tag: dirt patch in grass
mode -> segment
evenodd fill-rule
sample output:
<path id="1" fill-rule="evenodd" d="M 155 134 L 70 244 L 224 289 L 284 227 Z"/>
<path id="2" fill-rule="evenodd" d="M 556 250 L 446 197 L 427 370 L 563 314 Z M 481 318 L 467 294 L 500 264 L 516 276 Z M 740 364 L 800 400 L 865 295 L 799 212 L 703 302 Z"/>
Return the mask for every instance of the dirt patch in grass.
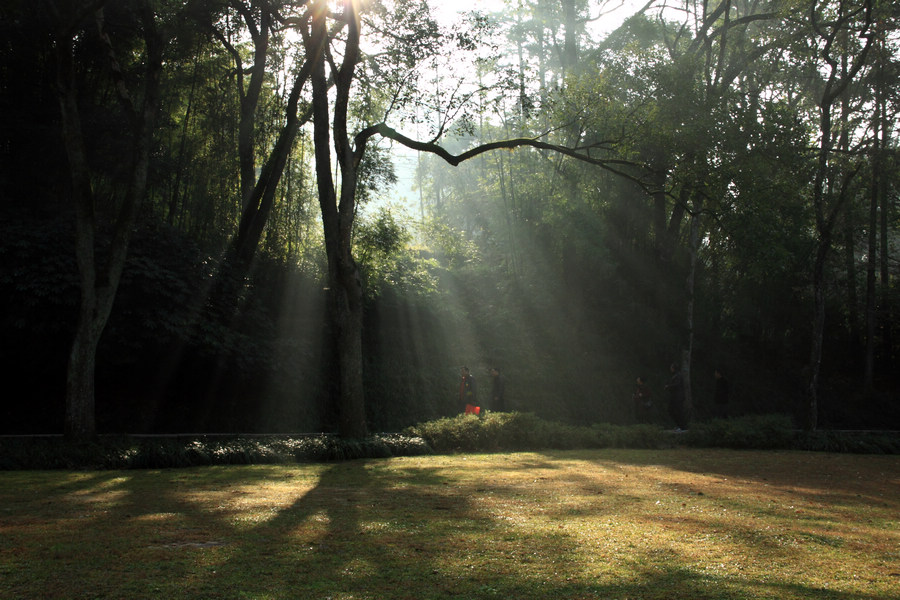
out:
<path id="1" fill-rule="evenodd" d="M 669 599 L 888 599 L 900 596 L 900 457 L 712 450 L 598 451 L 414 457 L 312 465 L 217 467 L 179 470 L 100 472 L 0 472 L 0 598 L 259 598 L 362 599 L 366 598 Z"/>

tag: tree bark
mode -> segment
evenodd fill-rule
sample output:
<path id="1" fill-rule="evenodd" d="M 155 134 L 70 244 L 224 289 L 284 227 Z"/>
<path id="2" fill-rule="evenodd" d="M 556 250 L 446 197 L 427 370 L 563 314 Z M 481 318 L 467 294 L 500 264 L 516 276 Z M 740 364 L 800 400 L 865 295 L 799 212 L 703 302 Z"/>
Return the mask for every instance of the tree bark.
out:
<path id="1" fill-rule="evenodd" d="M 181 183 L 185 168 L 185 151 L 187 143 L 188 132 L 193 110 L 195 93 L 199 77 L 199 72 L 202 56 L 202 45 L 198 45 L 198 49 L 195 58 L 191 80 L 181 132 L 175 178 L 170 195 L 167 213 L 167 221 L 168 225 L 174 225 L 176 217 L 179 211 L 179 199 L 181 195 Z"/>
<path id="2" fill-rule="evenodd" d="M 94 203 L 79 111 L 73 48 L 74 33 L 68 20 L 51 4 L 56 22 L 56 93 L 60 108 L 62 142 L 68 158 L 75 215 L 75 250 L 81 288 L 79 318 L 72 346 L 67 373 L 65 431 L 69 438 L 86 439 L 95 435 L 93 364 L 96 344 L 91 326 L 96 308 L 96 274 L 94 262 Z"/>
<path id="3" fill-rule="evenodd" d="M 82 296 L 78 324 L 69 355 L 66 384 L 66 411 L 64 423 L 66 437 L 71 440 L 80 441 L 89 440 L 96 435 L 95 392 L 96 353 L 105 323 L 98 315 L 98 301 L 93 289 L 86 287 L 84 281 L 92 275 L 93 265 L 90 272 L 81 272 Z"/>
<path id="4" fill-rule="evenodd" d="M 862 346 L 862 337 L 860 329 L 859 302 L 859 295 L 857 285 L 857 278 L 858 274 L 855 249 L 856 241 L 854 228 L 855 224 L 852 210 L 848 210 L 845 215 L 844 224 L 844 259 L 847 276 L 846 288 L 848 312 L 848 336 L 855 367 L 859 366 L 859 352 Z"/>
<path id="5" fill-rule="evenodd" d="M 863 387 L 870 394 L 874 387 L 876 345 L 877 313 L 876 288 L 877 256 L 878 205 L 879 179 L 880 175 L 878 167 L 879 143 L 876 129 L 876 138 L 874 151 L 876 159 L 873 163 L 871 187 L 870 191 L 867 245 L 868 253 L 866 265 L 866 309 L 865 313 L 866 329 L 865 361 Z"/>
<path id="6" fill-rule="evenodd" d="M 818 425 L 818 398 L 826 311 L 825 300 L 825 264 L 831 245 L 832 234 L 836 217 L 846 196 L 848 182 L 855 172 L 845 178 L 836 201 L 826 193 L 826 185 L 834 142 L 832 128 L 832 112 L 835 101 L 841 96 L 865 63 L 872 43 L 872 36 L 867 36 L 863 50 L 855 56 L 851 67 L 842 69 L 831 53 L 835 39 L 849 26 L 849 17 L 842 4 L 836 18 L 828 22 L 829 32 L 823 28 L 814 2 L 810 9 L 810 23 L 813 29 L 824 41 L 821 57 L 830 70 L 819 103 L 819 131 L 820 139 L 814 180 L 812 201 L 818 236 L 816 256 L 813 274 L 813 295 L 814 299 L 810 355 L 808 367 L 809 377 L 806 390 L 805 427 L 814 431 Z M 859 34 L 867 33 L 871 23 L 871 4 L 866 3 L 863 25 Z"/>
<path id="7" fill-rule="evenodd" d="M 854 363 L 854 370 L 858 365 L 858 353 L 861 346 L 861 340 L 857 285 L 857 272 L 855 248 L 854 213 L 852 203 L 844 213 L 844 254 L 847 284 L 848 335 L 851 355 Z M 839 148 L 844 154 L 849 154 L 850 116 L 852 109 L 850 102 L 850 91 L 847 87 L 841 96 L 841 106 Z M 842 53 L 841 60 L 841 69 L 842 77 L 846 76 L 849 65 L 849 59 L 844 41 L 845 49 Z M 874 251 L 870 244 L 870 253 Z"/>
<path id="8" fill-rule="evenodd" d="M 234 251 L 240 266 L 248 268 L 255 254 L 274 204 L 275 193 L 285 169 L 297 132 L 309 119 L 312 114 L 298 115 L 299 95 L 310 75 L 311 63 L 307 61 L 296 78 L 286 109 L 286 119 L 275 145 L 263 167 L 250 196 L 246 199 L 234 244 Z"/>
<path id="9" fill-rule="evenodd" d="M 688 273 L 685 285 L 686 300 L 685 307 L 685 327 L 681 359 L 681 363 L 684 391 L 684 410 L 686 416 L 691 414 L 693 406 L 691 379 L 694 333 L 694 305 L 696 274 L 700 244 L 700 221 L 703 208 L 702 198 L 697 194 L 690 216 L 689 263 Z"/>
<path id="10" fill-rule="evenodd" d="M 313 115 L 316 176 L 328 263 L 329 303 L 331 321 L 335 336 L 339 388 L 337 394 L 339 434 L 345 438 L 364 438 L 367 434 L 363 378 L 362 331 L 363 303 L 362 282 L 358 266 L 352 255 L 352 232 L 358 176 L 357 166 L 365 147 L 364 141 L 354 153 L 347 135 L 349 99 L 356 63 L 359 57 L 359 23 L 351 2 L 346 2 L 344 10 L 348 30 L 343 62 L 335 77 L 335 98 L 333 123 L 329 117 L 329 89 L 326 75 L 327 5 L 317 3 L 312 8 L 311 28 L 304 36 L 308 58 L 311 62 L 311 77 L 313 92 Z M 331 160 L 332 140 L 341 174 L 340 204 L 332 177 Z"/>
<path id="11" fill-rule="evenodd" d="M 57 93 L 60 106 L 63 142 L 69 162 L 75 208 L 76 256 L 80 280 L 81 297 L 78 322 L 70 353 L 67 374 L 65 432 L 70 439 L 87 440 L 96 434 L 95 405 L 95 369 L 97 348 L 111 311 L 123 270 L 139 204 L 146 190 L 149 167 L 151 141 L 160 101 L 159 87 L 162 64 L 162 42 L 155 28 L 154 14 L 148 4 L 141 4 L 141 19 L 147 54 L 142 107 L 136 108 L 128 93 L 111 45 L 103 29 L 103 8 L 96 11 L 100 39 L 106 44 L 110 60 L 110 66 L 120 101 L 131 120 L 132 150 L 130 180 L 114 224 L 108 259 L 105 265 L 98 264 L 96 253 L 98 218 L 90 182 L 91 176 L 86 154 L 78 101 L 73 45 L 77 30 L 71 25 L 77 21 L 64 19 L 54 4 L 53 11 L 57 21 Z"/>
<path id="12" fill-rule="evenodd" d="M 235 76 L 240 104 L 240 115 L 238 127 L 238 149 L 242 210 L 245 206 L 253 192 L 256 180 L 255 167 L 255 149 L 256 113 L 264 79 L 269 45 L 269 33 L 272 17 L 268 7 L 264 4 L 259 7 L 258 22 L 254 14 L 255 1 L 250 7 L 242 0 L 232 0 L 230 4 L 243 18 L 253 44 L 253 62 L 251 67 L 245 70 L 243 58 L 240 52 L 224 34 L 213 26 L 212 33 L 232 56 L 235 66 Z M 245 75 L 248 71 L 250 75 L 249 83 L 245 84 Z"/>
<path id="13" fill-rule="evenodd" d="M 827 235 L 819 238 L 813 272 L 813 296 L 814 296 L 812 337 L 809 364 L 809 377 L 806 390 L 806 403 L 804 417 L 804 426 L 807 430 L 814 431 L 818 426 L 818 393 L 824 337 L 824 329 L 826 313 L 825 304 L 825 264 L 830 247 L 830 239 Z"/>
<path id="14" fill-rule="evenodd" d="M 887 187 L 887 179 L 884 175 L 885 151 L 889 142 L 890 123 L 887 108 L 887 94 L 884 67 L 886 59 L 885 32 L 882 23 L 876 31 L 878 47 L 878 59 L 876 86 L 876 118 L 879 122 L 875 128 L 876 136 L 880 133 L 880 139 L 876 144 L 876 153 L 874 168 L 879 174 L 876 178 L 876 187 L 873 191 L 880 200 L 880 299 L 881 309 L 878 315 L 882 331 L 882 368 L 884 373 L 891 373 L 893 365 L 893 345 L 890 288 L 890 259 L 889 228 L 891 205 Z"/>

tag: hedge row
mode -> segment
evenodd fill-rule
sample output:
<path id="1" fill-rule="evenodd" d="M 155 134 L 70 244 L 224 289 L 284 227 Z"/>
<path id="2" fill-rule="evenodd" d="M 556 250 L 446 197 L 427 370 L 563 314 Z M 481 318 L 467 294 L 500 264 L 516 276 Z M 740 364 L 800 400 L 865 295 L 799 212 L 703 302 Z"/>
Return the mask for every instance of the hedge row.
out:
<path id="1" fill-rule="evenodd" d="M 620 426 L 607 424 L 576 426 L 541 419 L 530 413 L 490 413 L 485 416 L 462 415 L 419 424 L 400 434 L 375 435 L 363 440 L 347 440 L 330 435 L 286 436 L 251 436 L 103 437 L 87 444 L 73 444 L 60 437 L 0 437 L 0 470 L 43 469 L 103 469 L 170 468 L 215 465 L 295 463 L 465 452 L 489 452 L 561 449 L 622 448 L 662 449 L 678 447 L 710 447 L 765 450 L 795 450 L 879 454 L 900 454 L 900 434 L 893 432 L 796 431 L 792 426 L 790 418 L 778 415 L 747 417 L 698 423 L 687 432 L 674 432 L 655 425 Z"/>

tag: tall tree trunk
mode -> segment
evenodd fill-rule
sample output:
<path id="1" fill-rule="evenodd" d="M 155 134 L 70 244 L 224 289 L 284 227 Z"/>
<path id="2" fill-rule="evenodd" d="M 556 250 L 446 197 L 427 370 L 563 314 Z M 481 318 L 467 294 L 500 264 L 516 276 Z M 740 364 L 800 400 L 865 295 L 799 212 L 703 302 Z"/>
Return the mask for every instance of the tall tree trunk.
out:
<path id="1" fill-rule="evenodd" d="M 824 337 L 824 329 L 826 313 L 825 304 L 825 265 L 830 246 L 830 241 L 826 235 L 825 239 L 819 238 L 813 272 L 813 293 L 814 297 L 812 338 L 808 371 L 809 371 L 806 392 L 806 402 L 804 418 L 804 427 L 810 431 L 818 429 L 818 399 L 819 383 Z"/>
<path id="2" fill-rule="evenodd" d="M 847 286 L 848 333 L 850 349 L 854 370 L 858 367 L 859 351 L 861 344 L 861 335 L 859 325 L 858 297 L 856 280 L 857 274 L 855 248 L 854 211 L 851 203 L 847 208 L 844 214 L 844 249 L 845 267 L 847 274 Z M 849 154 L 850 115 L 852 110 L 849 87 L 841 94 L 841 109 L 839 147 L 843 153 Z M 846 77 L 849 66 L 849 58 L 845 50 L 841 58 L 841 71 L 842 77 Z M 870 244 L 870 253 L 874 251 Z M 833 185 L 833 177 L 829 184 Z"/>
<path id="3" fill-rule="evenodd" d="M 881 177 L 879 194 L 880 202 L 880 242 L 881 250 L 879 255 L 880 261 L 880 310 L 878 314 L 880 320 L 882 340 L 881 346 L 883 371 L 886 375 L 893 371 L 893 359 L 894 353 L 893 346 L 892 323 L 890 265 L 889 224 L 892 205 L 887 190 L 887 184 L 884 177 Z M 886 124 L 883 124 L 882 135 L 882 148 L 887 141 Z"/>
<path id="4" fill-rule="evenodd" d="M 872 22 L 871 2 L 865 4 L 864 22 L 855 34 L 866 40 L 863 50 L 855 55 L 849 67 L 841 66 L 831 53 L 834 48 L 834 43 L 850 26 L 851 13 L 845 12 L 846 7 L 840 3 L 838 14 L 825 25 L 820 22 L 816 2 L 810 6 L 810 23 L 824 42 L 820 57 L 828 67 L 829 71 L 822 95 L 819 99 L 819 131 L 820 139 L 812 193 L 812 201 L 818 237 L 813 276 L 813 293 L 814 301 L 812 327 L 812 337 L 808 367 L 809 377 L 806 393 L 805 427 L 814 431 L 818 425 L 818 400 L 826 310 L 825 301 L 825 263 L 830 250 L 835 220 L 847 195 L 847 187 L 855 171 L 844 178 L 836 200 L 826 193 L 826 185 L 834 142 L 832 127 L 832 113 L 835 101 L 841 96 L 866 62 L 873 36 L 867 35 Z"/>
<path id="5" fill-rule="evenodd" d="M 332 318 L 336 333 L 340 390 L 339 403 L 339 431 L 342 437 L 353 439 L 364 438 L 367 434 L 365 407 L 365 397 L 362 368 L 363 364 L 362 339 L 363 319 L 363 298 L 361 277 L 357 264 L 348 254 L 337 259 L 336 263 L 329 261 L 329 280 L 332 286 L 330 293 Z"/>
<path id="6" fill-rule="evenodd" d="M 256 252 L 273 206 L 277 188 L 285 169 L 296 136 L 301 126 L 309 120 L 309 114 L 301 116 L 297 114 L 300 93 L 309 75 L 310 63 L 307 62 L 296 79 L 286 110 L 286 121 L 251 193 L 245 202 L 234 243 L 234 251 L 241 269 L 248 269 Z"/>
<path id="7" fill-rule="evenodd" d="M 231 0 L 231 6 L 241 14 L 253 43 L 253 63 L 246 71 L 250 76 L 249 82 L 245 84 L 244 58 L 228 37 L 214 26 L 212 33 L 232 56 L 235 66 L 235 75 L 240 103 L 238 133 L 238 152 L 240 176 L 241 218 L 232 246 L 236 259 L 237 277 L 242 278 L 249 270 L 274 201 L 276 188 L 282 174 L 293 140 L 300 125 L 297 120 L 297 105 L 299 92 L 308 70 L 302 70 L 295 83 L 286 112 L 286 122 L 272 151 L 258 178 L 256 171 L 256 124 L 259 101 L 266 72 L 266 62 L 269 46 L 272 15 L 269 7 L 264 2 L 261 6 L 254 1 L 249 5 L 243 0 Z"/>
<path id="8" fill-rule="evenodd" d="M 66 408 L 64 424 L 66 438 L 77 441 L 89 440 L 96 435 L 95 390 L 96 352 L 102 332 L 102 324 L 95 319 L 96 297 L 89 301 L 82 295 L 78 324 L 69 355 L 66 382 Z M 86 277 L 82 274 L 82 285 Z"/>
<path id="9" fill-rule="evenodd" d="M 75 246 L 81 293 L 78 323 L 70 354 L 67 376 L 65 428 L 68 438 L 85 439 L 92 437 L 96 431 L 94 403 L 94 363 L 98 334 L 94 333 L 93 322 L 96 311 L 96 272 L 94 259 L 95 231 L 95 209 L 79 111 L 73 50 L 74 34 L 66 18 L 56 10 L 56 80 L 57 98 L 60 106 L 62 138 L 69 165 L 75 214 L 76 241 Z"/>
<path id="10" fill-rule="evenodd" d="M 653 185 L 654 190 L 652 194 L 653 208 L 653 217 L 651 225 L 654 237 L 654 252 L 656 259 L 660 261 L 668 254 L 667 250 L 668 246 L 668 236 L 666 228 L 667 216 L 667 199 L 665 187 L 666 176 L 665 173 L 660 173 L 657 180 Z"/>
<path id="11" fill-rule="evenodd" d="M 347 37 L 342 64 L 335 76 L 335 95 L 333 132 L 335 152 L 340 167 L 341 179 L 338 232 L 337 277 L 341 296 L 334 306 L 338 310 L 339 344 L 339 364 L 341 377 L 340 430 L 344 438 L 362 438 L 368 434 L 365 410 L 365 393 L 363 379 L 362 331 L 363 327 L 363 293 L 361 273 L 352 253 L 353 226 L 356 214 L 356 198 L 359 176 L 358 168 L 365 152 L 366 141 L 358 142 L 359 146 L 354 149 L 348 131 L 350 96 L 359 56 L 360 20 L 354 0 L 344 0 L 344 11 L 347 21 Z"/>
<path id="12" fill-rule="evenodd" d="M 700 221 L 704 203 L 698 194 L 690 215 L 689 264 L 688 273 L 685 284 L 686 301 L 685 306 L 685 326 L 681 356 L 681 364 L 684 394 L 684 413 L 686 417 L 693 411 L 693 403 L 691 379 L 694 333 L 694 306 L 696 274 L 700 244 Z"/>
<path id="13" fill-rule="evenodd" d="M 878 319 L 877 311 L 876 290 L 877 257 L 878 202 L 879 181 L 880 175 L 877 162 L 879 153 L 877 132 L 876 130 L 875 159 L 872 171 L 872 179 L 870 193 L 867 245 L 868 255 L 866 265 L 866 338 L 864 379 L 864 388 L 868 394 L 873 390 L 874 386 L 877 323 Z"/>
<path id="14" fill-rule="evenodd" d="M 191 82 L 182 127 L 178 153 L 177 165 L 174 183 L 173 183 L 167 210 L 167 222 L 170 226 L 175 224 L 175 217 L 178 212 L 179 200 L 181 193 L 181 183 L 185 167 L 185 152 L 190 122 L 193 110 L 195 92 L 199 77 L 199 68 L 202 60 L 203 46 L 199 44 L 193 68 Z"/>
<path id="15" fill-rule="evenodd" d="M 880 86 L 876 85 L 875 92 L 874 140 L 868 221 L 866 277 L 866 300 L 865 307 L 866 339 L 863 386 L 867 393 L 871 393 L 874 387 L 877 320 L 876 279 L 878 250 L 877 245 L 878 204 L 879 181 L 881 176 L 879 161 L 880 154 L 878 133 L 880 122 L 878 111 L 880 104 Z M 847 120 L 843 115 L 849 111 L 847 93 L 844 93 L 842 107 L 842 150 L 847 150 L 846 137 Z M 846 76 L 847 62 L 846 51 L 842 57 L 842 74 Z"/>
<path id="16" fill-rule="evenodd" d="M 527 96 L 525 78 L 524 43 L 525 33 L 522 26 L 522 17 L 523 11 L 522 0 L 519 0 L 516 15 L 516 22 L 518 31 L 516 39 L 518 75 L 519 95 L 519 130 L 521 135 L 524 130 L 526 120 L 531 116 L 530 103 Z M 479 118 L 482 119 L 483 111 L 479 111 Z"/>
<path id="17" fill-rule="evenodd" d="M 578 56 L 578 51 L 577 34 L 579 27 L 577 21 L 577 12 L 574 0 L 562 0 L 563 8 L 564 27 L 565 27 L 563 48 L 561 57 L 562 75 L 564 77 L 571 74 L 577 64 Z"/>
<path id="18" fill-rule="evenodd" d="M 893 345 L 890 288 L 890 263 L 889 228 L 891 205 L 887 187 L 887 179 L 884 174 L 885 164 L 885 150 L 888 146 L 890 126 L 887 108 L 887 96 L 885 86 L 884 64 L 887 59 L 886 55 L 884 26 L 883 21 L 876 32 L 878 39 L 878 61 L 876 85 L 876 118 L 880 121 L 875 130 L 877 136 L 880 130 L 880 141 L 876 145 L 876 153 L 874 169 L 879 175 L 877 179 L 877 187 L 872 191 L 880 198 L 880 308 L 879 315 L 882 334 L 882 352 L 883 372 L 887 374 L 893 370 Z"/>
<path id="19" fill-rule="evenodd" d="M 818 426 L 818 398 L 826 316 L 825 279 L 825 267 L 828 255 L 831 249 L 833 228 L 839 205 L 830 198 L 833 194 L 826 193 L 826 183 L 830 153 L 832 146 L 831 118 L 832 102 L 823 100 L 820 106 L 820 131 L 821 139 L 813 192 L 813 203 L 818 237 L 813 272 L 813 312 L 810 355 L 808 366 L 809 379 L 807 383 L 804 425 L 808 430 L 815 430 Z"/>
<path id="20" fill-rule="evenodd" d="M 136 107 L 124 86 L 124 78 L 118 67 L 111 44 L 103 29 L 103 9 L 95 13 L 101 40 L 107 45 L 111 69 L 120 101 L 131 121 L 132 149 L 130 181 L 115 221 L 106 265 L 97 264 L 96 237 L 98 218 L 93 195 L 78 103 L 73 45 L 77 30 L 60 13 L 55 4 L 51 6 L 58 24 L 57 37 L 57 92 L 60 105 L 63 141 L 70 167 L 76 218 L 76 257 L 80 279 L 81 297 L 78 322 L 71 349 L 67 373 L 65 432 L 70 439 L 81 440 L 92 438 L 96 432 L 95 409 L 95 372 L 97 348 L 111 311 L 123 270 L 139 204 L 146 190 L 149 167 L 151 142 L 160 102 L 159 88 L 162 65 L 162 41 L 156 32 L 153 11 L 146 2 L 140 6 L 144 39 L 147 53 L 142 107 Z"/>
<path id="21" fill-rule="evenodd" d="M 326 78 L 324 44 L 327 39 L 326 24 L 327 5 L 323 2 L 312 7 L 312 27 L 304 39 L 311 61 L 311 78 L 313 90 L 313 114 L 316 175 L 328 263 L 330 314 L 337 347 L 339 434 L 346 438 L 361 438 L 367 435 L 362 367 L 363 363 L 362 347 L 363 303 L 362 282 L 358 266 L 352 255 L 352 232 L 358 176 L 358 163 L 364 151 L 364 145 L 355 152 L 351 149 L 347 129 L 349 98 L 358 54 L 359 24 L 349 1 L 344 8 L 348 29 L 343 63 L 335 78 L 335 95 L 333 124 L 329 118 L 329 92 Z M 331 146 L 332 140 L 341 174 L 341 187 L 339 204 L 331 170 Z"/>
<path id="22" fill-rule="evenodd" d="M 847 210 L 844 219 L 844 261 L 847 274 L 846 293 L 846 299 L 848 310 L 848 336 L 854 363 L 854 370 L 859 368 L 859 355 L 862 344 L 862 338 L 860 329 L 859 298 L 857 283 L 858 276 L 855 247 L 856 242 L 854 229 L 855 223 L 852 210 Z"/>
<path id="23" fill-rule="evenodd" d="M 244 81 L 245 70 L 241 54 L 230 42 L 227 38 L 216 30 L 216 35 L 233 57 L 240 101 L 240 117 L 238 129 L 238 148 L 242 205 L 243 209 L 253 193 L 256 180 L 255 166 L 256 114 L 265 74 L 269 42 L 269 36 L 272 16 L 268 7 L 264 2 L 259 8 L 258 23 L 253 9 L 258 5 L 255 1 L 248 7 L 243 0 L 233 0 L 232 5 L 243 17 L 253 44 L 253 63 L 249 70 L 250 80 L 245 88 Z"/>

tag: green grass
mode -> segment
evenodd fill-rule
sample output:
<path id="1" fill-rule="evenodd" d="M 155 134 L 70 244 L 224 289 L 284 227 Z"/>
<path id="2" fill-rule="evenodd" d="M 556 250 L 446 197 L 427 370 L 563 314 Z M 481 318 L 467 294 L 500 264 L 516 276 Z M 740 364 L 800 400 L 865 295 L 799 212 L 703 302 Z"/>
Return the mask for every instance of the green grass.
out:
<path id="1" fill-rule="evenodd" d="M 633 450 L 608 449 L 366 459 L 324 464 L 293 464 L 142 470 L 0 472 L 0 598 L 91 599 L 95 598 L 412 599 L 803 599 L 874 600 L 900 597 L 900 456 L 697 449 Z"/>

